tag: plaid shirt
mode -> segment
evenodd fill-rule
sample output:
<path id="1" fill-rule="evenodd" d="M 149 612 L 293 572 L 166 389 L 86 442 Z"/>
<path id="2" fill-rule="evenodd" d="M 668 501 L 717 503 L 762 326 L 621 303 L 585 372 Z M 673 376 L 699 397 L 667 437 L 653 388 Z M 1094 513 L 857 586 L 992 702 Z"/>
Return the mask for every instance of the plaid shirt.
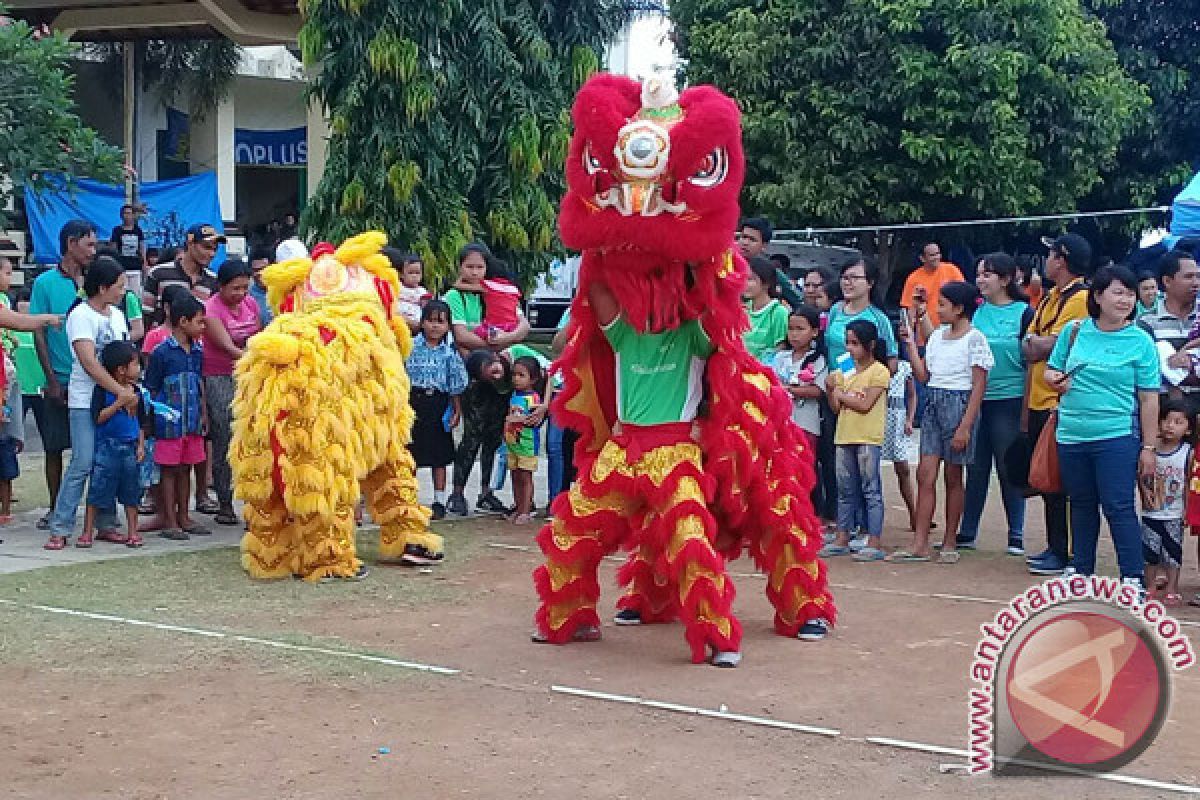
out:
<path id="1" fill-rule="evenodd" d="M 153 399 L 170 407 L 181 414 L 177 419 L 169 420 L 159 415 L 155 415 L 155 436 L 160 439 L 175 439 L 192 434 L 200 434 L 202 429 L 201 395 L 202 344 L 194 340 L 189 351 L 185 351 L 172 334 L 155 348 L 150 357 L 143 383 Z"/>
<path id="2" fill-rule="evenodd" d="M 418 334 L 414 339 L 413 349 L 406 362 L 406 368 L 413 388 L 431 389 L 451 395 L 461 395 L 466 388 L 468 379 L 463 361 L 447 335 L 438 346 L 432 347 L 427 343 L 423 334 Z"/>

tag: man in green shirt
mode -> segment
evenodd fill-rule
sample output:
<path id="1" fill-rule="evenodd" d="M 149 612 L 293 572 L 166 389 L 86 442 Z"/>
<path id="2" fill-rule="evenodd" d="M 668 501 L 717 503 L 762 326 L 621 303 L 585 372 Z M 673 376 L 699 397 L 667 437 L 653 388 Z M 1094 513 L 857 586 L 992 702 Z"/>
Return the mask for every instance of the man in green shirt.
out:
<path id="1" fill-rule="evenodd" d="M 702 379 L 706 359 L 713 349 L 698 320 L 690 320 L 674 329 L 657 333 L 639 333 L 619 314 L 602 327 L 616 357 L 618 418 L 620 422 L 646 427 L 671 423 L 690 423 L 695 419 L 702 395 Z"/>
<path id="2" fill-rule="evenodd" d="M 634 625 L 682 616 L 692 646 L 709 649 L 714 666 L 733 667 L 740 663 L 740 630 L 732 616 L 732 592 L 714 544 L 716 525 L 711 513 L 712 489 L 704 487 L 702 453 L 692 433 L 703 395 L 703 374 L 713 347 L 699 320 L 690 320 L 672 329 L 642 332 L 625 319 L 611 291 L 597 281 L 591 285 L 588 297 L 597 321 L 613 350 L 618 421 L 590 471 L 571 487 L 567 506 L 558 505 L 552 531 L 557 548 L 571 554 L 573 537 L 603 539 L 624 526 L 636 526 L 621 539 L 638 545 L 622 572 L 630 588 L 618 604 L 617 625 Z M 583 582 L 595 581 L 594 566 L 576 560 L 543 567 L 550 581 L 569 581 L 577 569 Z M 575 640 L 599 639 L 600 627 L 586 623 L 574 629 Z M 549 629 L 539 626 L 534 641 L 550 641 L 550 629 L 559 627 L 548 612 Z M 615 513 L 620 521 L 595 517 L 599 512 Z M 574 613 L 594 614 L 594 608 L 584 606 Z M 542 547 L 552 561 L 555 550 Z M 543 579 L 539 569 L 534 582 Z"/>
<path id="3" fill-rule="evenodd" d="M 70 430 L 65 387 L 71 374 L 74 358 L 64 326 L 34 333 L 35 348 L 45 379 L 44 400 L 39 429 L 45 452 L 45 477 L 50 500 L 50 509 L 54 508 L 62 476 L 62 453 L 70 447 Z M 59 234 L 61 257 L 59 266 L 41 273 L 33 283 L 29 309 L 31 314 L 58 314 L 62 319 L 77 300 L 86 267 L 95 256 L 96 236 L 94 225 L 84 220 L 69 220 Z M 44 530 L 49 528 L 49 513 L 38 522 L 37 527 Z"/>

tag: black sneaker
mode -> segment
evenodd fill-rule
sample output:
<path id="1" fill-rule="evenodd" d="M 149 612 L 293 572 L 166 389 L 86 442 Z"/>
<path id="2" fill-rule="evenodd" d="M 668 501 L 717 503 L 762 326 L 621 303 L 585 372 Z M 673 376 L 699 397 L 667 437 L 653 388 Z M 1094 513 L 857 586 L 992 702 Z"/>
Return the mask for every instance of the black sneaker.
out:
<path id="1" fill-rule="evenodd" d="M 441 520 L 445 518 L 446 514 L 446 506 L 441 503 L 436 502 L 431 505 L 432 516 L 431 514 L 431 520 Z"/>
<path id="2" fill-rule="evenodd" d="M 447 504 L 447 510 L 449 513 L 461 516 L 468 516 L 469 513 L 465 499 L 462 495 L 457 494 L 449 496 Z"/>
<path id="3" fill-rule="evenodd" d="M 1025 560 L 1029 563 L 1039 561 L 1043 561 L 1055 555 L 1053 549 L 1048 548 L 1041 552 L 1033 555 L 1027 555 Z"/>
<path id="4" fill-rule="evenodd" d="M 363 580 L 368 577 L 369 571 L 365 564 L 359 567 L 355 574 L 348 576 L 324 576 L 318 580 L 318 584 L 329 584 L 343 582 L 358 582 Z"/>
<path id="5" fill-rule="evenodd" d="M 809 621 L 802 626 L 797 635 L 797 638 L 803 641 L 821 641 L 826 637 L 829 629 L 829 625 L 828 621 L 822 618 L 817 618 Z"/>
<path id="6" fill-rule="evenodd" d="M 408 566 L 430 566 L 439 564 L 444 558 L 444 553 L 436 553 L 421 545 L 410 544 L 405 546 L 404 552 L 400 560 L 400 564 Z"/>
<path id="7" fill-rule="evenodd" d="M 486 494 L 479 497 L 476 504 L 476 510 L 496 514 L 505 515 L 510 514 L 512 510 L 507 507 L 493 494 Z"/>
<path id="8" fill-rule="evenodd" d="M 1050 556 L 1045 559 L 1028 562 L 1028 570 L 1030 574 L 1038 576 L 1055 576 L 1062 575 L 1064 571 L 1069 565 L 1062 559 L 1052 553 Z"/>
<path id="9" fill-rule="evenodd" d="M 639 611 L 632 609 L 622 609 L 617 612 L 614 617 L 615 624 L 619 626 L 634 626 L 642 624 L 642 619 Z"/>

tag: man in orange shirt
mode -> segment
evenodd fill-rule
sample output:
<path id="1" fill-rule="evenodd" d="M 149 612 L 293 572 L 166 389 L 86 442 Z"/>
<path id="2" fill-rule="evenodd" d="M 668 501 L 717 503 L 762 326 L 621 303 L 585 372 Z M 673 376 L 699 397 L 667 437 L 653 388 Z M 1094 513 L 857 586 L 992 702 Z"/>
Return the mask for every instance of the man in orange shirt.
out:
<path id="1" fill-rule="evenodd" d="M 921 251 L 921 265 L 906 278 L 900 304 L 911 313 L 916 298 L 925 301 L 925 309 L 935 330 L 940 324 L 937 313 L 938 295 L 942 286 L 950 282 L 963 280 L 963 276 L 959 268 L 951 262 L 943 262 L 940 246 L 933 241 L 924 245 Z M 917 318 L 911 318 L 913 329 L 920 331 L 921 327 Z"/>

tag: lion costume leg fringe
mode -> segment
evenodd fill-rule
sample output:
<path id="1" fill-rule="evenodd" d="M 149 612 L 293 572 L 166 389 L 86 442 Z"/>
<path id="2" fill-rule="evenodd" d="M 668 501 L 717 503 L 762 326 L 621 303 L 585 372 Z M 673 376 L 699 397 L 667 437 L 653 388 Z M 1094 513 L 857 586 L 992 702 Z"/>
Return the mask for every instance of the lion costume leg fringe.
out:
<path id="1" fill-rule="evenodd" d="M 657 553 L 644 541 L 631 555 L 629 559 L 618 571 L 618 582 L 629 587 L 627 591 L 617 602 L 618 610 L 632 610 L 637 612 L 642 624 L 664 623 L 673 621 L 679 617 L 679 599 L 667 574 L 655 570 L 655 561 Z"/>
<path id="2" fill-rule="evenodd" d="M 249 501 L 245 504 L 244 513 L 249 529 L 244 535 L 241 542 L 241 564 L 251 577 L 262 580 L 291 578 L 296 571 L 294 532 L 287 524 L 287 513 L 280 496 L 272 494 L 264 501 Z"/>
<path id="3" fill-rule="evenodd" d="M 355 540 L 355 524 L 353 506 L 349 504 L 340 504 L 332 518 L 317 514 L 298 517 L 294 522 L 300 545 L 298 552 L 298 575 L 311 582 L 326 578 L 352 578 L 362 566 L 362 562 L 356 557 Z"/>
<path id="4" fill-rule="evenodd" d="M 398 459 L 371 472 L 363 482 L 369 508 L 373 518 L 381 526 L 379 554 L 379 562 L 399 562 L 407 545 L 422 545 L 431 553 L 441 553 L 443 549 L 443 538 L 428 529 L 430 511 L 418 503 L 415 464 L 409 451 L 405 449 Z"/>
<path id="5" fill-rule="evenodd" d="M 709 648 L 735 652 L 740 646 L 741 628 L 731 611 L 735 588 L 725 573 L 724 559 L 715 551 L 716 523 L 708 509 L 713 487 L 702 473 L 700 447 L 689 441 L 642 450 L 624 436 L 607 441 L 588 475 L 583 477 L 554 506 L 555 519 L 539 533 L 538 541 L 548 561 L 534 572 L 534 581 L 542 602 L 534 619 L 539 631 L 552 643 L 568 643 L 580 627 L 600 624 L 595 608 L 600 589 L 596 575 L 599 560 L 622 544 L 637 546 L 638 554 L 621 571 L 621 579 L 632 586 L 619 605 L 640 610 L 648 621 L 662 621 L 682 613 L 694 663 L 706 661 Z M 638 524 L 631 534 L 629 520 Z"/>

